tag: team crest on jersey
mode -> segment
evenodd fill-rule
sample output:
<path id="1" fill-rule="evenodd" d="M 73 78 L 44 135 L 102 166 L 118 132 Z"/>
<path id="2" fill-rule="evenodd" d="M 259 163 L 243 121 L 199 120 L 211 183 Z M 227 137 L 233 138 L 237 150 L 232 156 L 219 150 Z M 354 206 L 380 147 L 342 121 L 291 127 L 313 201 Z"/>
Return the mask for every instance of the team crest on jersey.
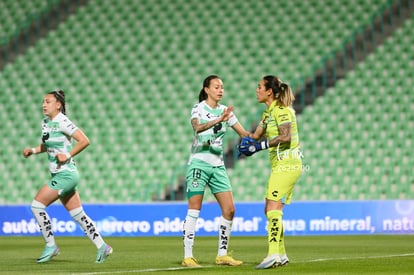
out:
<path id="1" fill-rule="evenodd" d="M 194 188 L 198 187 L 198 180 L 196 179 L 194 179 L 192 183 L 192 185 Z"/>
<path id="2" fill-rule="evenodd" d="M 58 131 L 59 127 L 59 124 L 57 123 L 52 123 L 50 126 L 50 130 L 51 132 L 55 132 Z"/>

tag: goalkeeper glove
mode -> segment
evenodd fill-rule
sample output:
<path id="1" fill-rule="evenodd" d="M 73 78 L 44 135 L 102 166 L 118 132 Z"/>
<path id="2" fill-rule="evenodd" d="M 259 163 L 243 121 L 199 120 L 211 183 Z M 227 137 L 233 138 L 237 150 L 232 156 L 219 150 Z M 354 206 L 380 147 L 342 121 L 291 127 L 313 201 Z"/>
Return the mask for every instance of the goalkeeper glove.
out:
<path id="1" fill-rule="evenodd" d="M 242 154 L 241 150 L 245 150 L 244 148 L 249 145 L 249 143 L 255 142 L 255 140 L 247 136 L 245 137 L 243 137 L 239 145 L 237 146 L 238 150 L 238 158 L 240 158 Z M 247 153 L 242 153 L 245 154 L 247 156 L 253 155 L 249 152 L 245 152 Z"/>
<path id="2" fill-rule="evenodd" d="M 259 142 L 258 142 L 252 138 L 248 137 L 244 137 L 241 141 L 240 145 L 238 147 L 239 154 L 243 154 L 247 156 L 250 156 L 257 152 L 261 150 L 267 149 L 269 146 L 268 141 L 266 140 Z"/>

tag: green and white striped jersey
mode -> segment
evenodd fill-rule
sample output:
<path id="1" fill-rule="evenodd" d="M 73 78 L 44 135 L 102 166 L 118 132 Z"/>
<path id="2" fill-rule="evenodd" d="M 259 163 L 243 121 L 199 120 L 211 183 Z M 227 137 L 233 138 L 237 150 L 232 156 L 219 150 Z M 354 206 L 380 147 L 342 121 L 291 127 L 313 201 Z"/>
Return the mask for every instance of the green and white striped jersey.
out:
<path id="1" fill-rule="evenodd" d="M 67 116 L 62 113 L 60 113 L 51 120 L 47 117 L 43 119 L 42 124 L 42 141 L 44 146 L 46 147 L 48 156 L 50 173 L 56 173 L 60 172 L 64 170 L 74 171 L 77 169 L 74 161 L 72 157 L 65 163 L 58 163 L 56 157 L 57 153 L 65 153 L 69 152 L 72 148 L 71 137 L 78 128 L 75 124 L 70 121 Z"/>
<path id="2" fill-rule="evenodd" d="M 237 123 L 238 121 L 237 117 L 232 113 L 231 118 L 226 122 L 219 123 L 209 129 L 199 133 L 195 133 L 189 161 L 190 164 L 192 159 L 199 159 L 204 161 L 213 166 L 220 166 L 224 165 L 223 156 L 223 139 L 226 131 L 226 127 L 231 127 Z M 190 120 L 197 118 L 200 124 L 206 123 L 220 117 L 227 106 L 219 104 L 215 109 L 207 105 L 205 101 L 203 101 L 193 106 Z"/>

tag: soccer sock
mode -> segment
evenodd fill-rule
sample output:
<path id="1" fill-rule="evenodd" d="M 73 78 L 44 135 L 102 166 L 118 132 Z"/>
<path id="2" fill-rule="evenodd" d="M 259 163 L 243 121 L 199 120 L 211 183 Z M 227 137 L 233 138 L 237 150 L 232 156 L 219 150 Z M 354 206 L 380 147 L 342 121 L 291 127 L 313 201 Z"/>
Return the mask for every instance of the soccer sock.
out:
<path id="1" fill-rule="evenodd" d="M 223 217 L 221 216 L 220 220 L 219 229 L 219 235 L 218 252 L 218 256 L 222 256 L 227 255 L 227 253 L 232 224 L 232 220 L 227 220 Z"/>
<path id="2" fill-rule="evenodd" d="M 46 246 L 50 247 L 54 245 L 55 245 L 54 234 L 53 234 L 51 221 L 49 216 L 45 209 L 47 209 L 45 205 L 35 200 L 33 200 L 31 206 L 31 210 L 34 216 L 38 223 L 41 232 L 44 239 L 46 243 Z"/>
<path id="3" fill-rule="evenodd" d="M 97 230 L 93 221 L 87 216 L 82 207 L 79 207 L 74 209 L 69 211 L 69 212 L 72 217 L 81 227 L 84 231 L 88 237 L 95 245 L 98 249 L 104 244 L 104 242 L 101 236 Z"/>
<path id="4" fill-rule="evenodd" d="M 196 222 L 199 216 L 200 210 L 190 209 L 188 209 L 187 215 L 183 224 L 183 234 L 184 254 L 184 258 L 194 257 L 193 256 L 193 249 L 195 234 Z"/>
<path id="5" fill-rule="evenodd" d="M 283 224 L 282 222 L 281 229 L 281 233 L 279 243 L 279 255 L 283 255 L 286 254 L 284 242 L 284 229 Z"/>
<path id="6" fill-rule="evenodd" d="M 268 212 L 267 211 L 268 225 L 268 255 L 277 254 L 279 253 L 279 243 L 282 230 L 282 220 L 283 212 L 279 210 L 272 210 Z"/>

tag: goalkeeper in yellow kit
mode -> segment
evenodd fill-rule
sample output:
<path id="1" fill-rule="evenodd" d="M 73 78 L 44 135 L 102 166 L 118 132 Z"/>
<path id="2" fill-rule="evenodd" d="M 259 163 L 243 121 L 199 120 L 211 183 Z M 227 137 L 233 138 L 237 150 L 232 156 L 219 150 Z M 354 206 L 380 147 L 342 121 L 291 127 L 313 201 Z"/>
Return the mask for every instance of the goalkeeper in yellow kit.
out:
<path id="1" fill-rule="evenodd" d="M 271 174 L 268 181 L 265 200 L 265 211 L 268 221 L 268 256 L 255 268 L 263 269 L 286 265 L 289 261 L 285 251 L 282 218 L 284 205 L 290 203 L 292 193 L 294 186 L 302 171 L 302 165 L 295 111 L 292 107 L 294 96 L 289 86 L 276 77 L 270 75 L 264 77 L 257 86 L 256 93 L 258 102 L 266 104 L 267 108 L 263 113 L 259 124 L 254 132 L 247 137 L 243 138 L 238 148 L 240 153 L 247 156 L 251 156 L 258 151 L 268 149 L 270 161 L 272 166 Z"/>

